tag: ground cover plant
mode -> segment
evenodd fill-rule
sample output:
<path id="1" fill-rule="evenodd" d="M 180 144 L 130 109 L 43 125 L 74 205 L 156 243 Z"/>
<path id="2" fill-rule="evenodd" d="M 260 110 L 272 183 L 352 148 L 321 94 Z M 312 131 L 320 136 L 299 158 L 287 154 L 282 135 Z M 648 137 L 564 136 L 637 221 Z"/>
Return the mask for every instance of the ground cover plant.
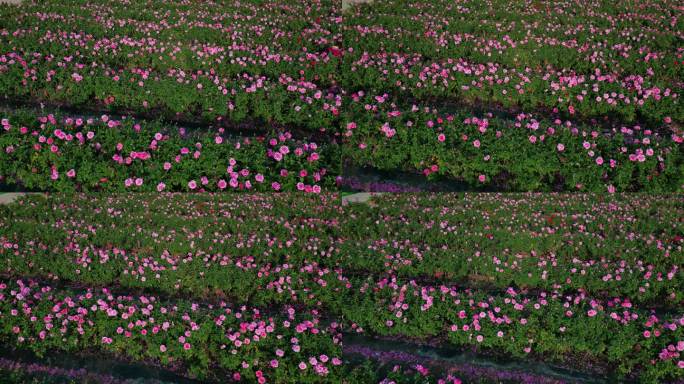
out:
<path id="1" fill-rule="evenodd" d="M 338 195 L 325 194 L 304 196 L 295 194 L 201 195 L 152 194 L 101 196 L 78 195 L 28 198 L 12 208 L 1 209 L 2 275 L 9 281 L 29 278 L 48 285 L 60 284 L 67 289 L 109 289 L 113 296 L 151 296 L 184 302 L 219 303 L 258 308 L 264 314 L 315 314 L 337 332 L 433 343 L 522 358 L 540 359 L 570 366 L 592 366 L 603 374 L 654 382 L 681 378 L 682 316 L 683 201 L 680 196 L 618 195 L 610 198 L 593 195 L 413 194 L 380 197 L 370 206 L 332 204 Z M 12 316 L 0 317 L 6 337 L 17 343 Z M 206 361 L 180 357 L 195 372 L 206 370 Z M 89 345 L 96 349 L 111 350 L 98 339 Z"/>

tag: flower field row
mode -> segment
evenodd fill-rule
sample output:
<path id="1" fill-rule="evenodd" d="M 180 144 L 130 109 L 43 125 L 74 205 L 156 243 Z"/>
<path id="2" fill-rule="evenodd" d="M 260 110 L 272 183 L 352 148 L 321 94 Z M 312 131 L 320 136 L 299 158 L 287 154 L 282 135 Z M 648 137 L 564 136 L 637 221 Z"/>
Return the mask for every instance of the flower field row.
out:
<path id="1" fill-rule="evenodd" d="M 212 2 L 199 3 L 156 1 L 152 3 L 97 1 L 82 3 L 53 2 L 0 8 L 0 94 L 13 101 L 46 102 L 86 108 L 101 108 L 207 121 L 226 119 L 233 121 L 256 120 L 294 124 L 312 129 L 326 128 L 334 119 L 341 105 L 341 95 L 332 88 L 336 77 L 340 19 L 330 1 L 319 2 L 245 2 L 219 6 Z"/>
<path id="2" fill-rule="evenodd" d="M 549 116 L 521 113 L 509 118 L 488 112 L 480 114 L 444 107 L 433 107 L 429 104 L 408 105 L 402 102 L 396 102 L 385 94 L 373 95 L 360 91 L 351 95 L 353 99 L 345 116 L 343 158 L 349 163 L 389 170 L 397 169 L 422 173 L 428 180 L 453 179 L 464 181 L 476 189 L 490 188 L 517 191 L 592 191 L 597 192 L 634 191 L 677 191 L 684 187 L 684 133 L 666 124 L 658 129 L 651 129 L 638 125 L 611 127 L 595 124 L 591 125 L 563 119 L 559 115 Z"/>
<path id="3" fill-rule="evenodd" d="M 63 191 L 166 191 L 170 190 L 191 191 L 220 191 L 233 190 L 256 191 L 302 190 L 316 193 L 335 183 L 328 166 L 335 166 L 334 157 L 314 142 L 295 140 L 290 132 L 274 130 L 262 136 L 233 138 L 224 128 L 196 130 L 166 125 L 159 122 L 141 121 L 124 117 L 119 119 L 105 115 L 95 118 L 46 115 L 36 116 L 33 112 L 21 110 L 1 120 L 0 147 L 0 182 L 11 185 L 19 185 L 29 189 Z"/>
<path id="4" fill-rule="evenodd" d="M 389 1 L 371 6 L 355 6 L 343 14 L 334 1 L 251 1 L 226 4 L 160 0 L 151 3 L 92 0 L 73 3 L 52 1 L 0 7 L 0 102 L 7 106 L 44 106 L 98 114 L 123 114 L 132 117 L 220 126 L 229 134 L 240 124 L 263 132 L 290 131 L 300 140 L 340 147 L 327 155 L 327 176 L 343 177 L 339 164 L 424 175 L 429 182 L 439 179 L 466 184 L 469 190 L 620 192 L 675 192 L 684 189 L 684 110 L 679 100 L 684 72 L 680 9 L 671 1 L 640 4 L 611 4 L 589 1 L 582 5 L 542 1 L 533 3 L 473 1 L 455 5 L 448 1 Z M 169 182 L 161 173 L 115 169 L 121 180 L 98 182 L 114 178 L 109 160 L 60 152 L 68 161 L 47 160 L 24 140 L 0 130 L 1 150 L 14 152 L 0 172 L 7 185 L 47 191 L 88 190 L 122 190 L 142 181 L 144 190 L 154 190 L 161 182 L 173 191 L 195 190 L 187 185 L 205 176 L 204 190 L 220 189 L 217 183 L 230 181 L 213 166 L 234 156 L 220 151 L 219 162 L 205 157 Z M 310 177 L 321 169 L 264 166 L 258 171 L 269 180 L 258 190 L 306 190 L 333 185 Z M 265 167 L 273 173 L 306 171 L 307 177 L 266 177 Z M 77 180 L 46 180 L 43 175 L 72 171 Z M 13 113 L 3 113 L 0 118 L 31 128 L 28 121 L 17 123 Z M 81 173 L 73 164 L 87 167 Z"/>
<path id="5" fill-rule="evenodd" d="M 72 353 L 87 351 L 99 355 L 157 364 L 193 378 L 234 382 L 285 383 L 382 381 L 383 375 L 373 371 L 370 366 L 353 367 L 343 365 L 340 326 L 336 323 L 322 324 L 316 311 L 302 314 L 291 308 L 276 316 L 246 306 L 232 307 L 224 302 L 214 305 L 199 304 L 191 301 L 164 301 L 152 295 L 136 296 L 114 294 L 107 289 L 76 291 L 53 287 L 30 279 L 0 280 L 0 339 L 41 355 L 56 351 Z M 33 371 L 26 372 L 21 366 L 2 360 L 0 364 L 0 372 L 11 371 L 2 379 L 12 383 L 12 377 L 17 376 L 17 382 L 24 382 L 37 372 L 75 379 L 117 383 L 130 382 L 112 377 L 94 377 L 85 370 L 69 371 L 35 365 L 29 366 Z M 402 383 L 418 383 L 436 379 L 424 371 L 409 370 L 402 377 L 398 370 L 389 375 Z M 460 384 L 460 379 L 451 375 L 438 382 Z"/>
<path id="6" fill-rule="evenodd" d="M 419 99 L 434 98 L 451 98 L 530 111 L 558 109 L 565 115 L 600 118 L 608 116 L 629 122 L 640 120 L 656 123 L 667 119 L 684 120 L 684 109 L 679 101 L 684 73 L 684 52 L 679 42 L 682 37 L 681 10 L 668 1 L 632 4 L 588 1 L 581 4 L 538 1 L 532 3 L 503 1 L 473 1 L 455 4 L 449 1 L 388 1 L 368 7 L 357 7 L 345 16 L 343 27 L 345 53 L 343 82 L 348 91 L 362 90 L 400 94 Z"/>
<path id="7" fill-rule="evenodd" d="M 332 2 L 275 2 L 222 5 L 160 1 L 155 4 L 92 1 L 83 5 L 53 2 L 4 9 L 0 47 L 0 89 L 7 97 L 138 111 L 157 110 L 166 115 L 199 113 L 209 120 L 221 117 L 239 121 L 249 116 L 319 128 L 327 126 L 341 107 L 342 93 L 333 90 L 339 82 L 347 89 L 407 94 L 415 98 L 438 97 L 456 98 L 533 111 L 539 107 L 585 117 L 611 116 L 626 121 L 644 120 L 653 123 L 669 120 L 682 121 L 684 111 L 678 101 L 682 75 L 681 21 L 670 3 L 635 5 L 589 4 L 585 7 L 541 2 L 530 8 L 513 1 L 484 7 L 476 3 L 454 6 L 446 2 L 409 2 L 406 7 L 394 1 L 342 15 Z"/>
<path id="8" fill-rule="evenodd" d="M 222 127 L 195 129 L 154 121 L 106 115 L 88 118 L 65 114 L 37 114 L 28 109 L 2 113 L 0 136 L 0 182 L 29 189 L 53 191 L 191 191 L 195 190 L 218 191 L 238 190 L 318 192 L 341 184 L 341 163 L 391 170 L 419 172 L 429 180 L 460 180 L 474 189 L 588 191 L 605 192 L 628 191 L 675 192 L 684 187 L 684 135 L 673 130 L 663 132 L 638 126 L 607 129 L 520 114 L 513 120 L 487 114 L 479 116 L 461 112 L 444 113 L 436 109 L 402 106 L 360 93 L 351 106 L 339 144 L 325 135 L 318 136 L 315 143 L 283 129 L 266 128 L 252 137 L 234 136 L 230 130 Z"/>
<path id="9" fill-rule="evenodd" d="M 245 307 L 231 308 L 224 303 L 214 307 L 207 307 L 190 302 L 163 303 L 153 296 L 114 296 L 105 289 L 100 292 L 74 292 L 57 289 L 28 280 L 0 281 L 0 315 L 2 337 L 41 354 L 53 349 L 68 351 L 92 350 L 125 356 L 135 360 L 147 360 L 158 361 L 165 365 L 175 362 L 187 365 L 190 373 L 204 378 L 211 369 L 226 370 L 226 376 L 238 380 L 242 377 L 261 382 L 315 382 L 317 378 L 335 375 L 341 365 L 340 337 L 334 329 L 325 329 L 314 315 L 297 314 L 292 310 L 278 318 L 263 316 L 258 309 Z"/>
<path id="10" fill-rule="evenodd" d="M 470 189 L 526 191 L 586 191 L 601 192 L 628 191 L 681 191 L 683 184 L 682 154 L 684 110 L 680 101 L 684 71 L 681 9 L 671 2 L 629 4 L 592 1 L 575 2 L 447 1 L 387 1 L 375 4 L 355 6 L 345 13 L 342 28 L 344 50 L 341 79 L 346 95 L 341 134 L 346 140 L 343 157 L 348 164 L 385 170 L 421 173 L 429 180 L 448 179 L 466 183 Z"/>
<path id="11" fill-rule="evenodd" d="M 7 278 L 24 276 L 122 291 L 145 291 L 189 301 L 198 298 L 248 304 L 257 307 L 285 306 L 300 311 L 316 311 L 338 324 L 340 331 L 410 339 L 436 340 L 451 345 L 521 357 L 531 356 L 557 362 L 603 366 L 618 377 L 638 376 L 646 382 L 681 377 L 684 318 L 681 309 L 683 242 L 681 197 L 616 196 L 603 200 L 594 195 L 405 195 L 381 197 L 371 205 L 334 205 L 335 195 L 202 195 L 142 194 L 135 197 L 77 195 L 27 199 L 0 213 L 1 271 Z"/>
<path id="12" fill-rule="evenodd" d="M 413 195 L 385 199 L 382 206 L 367 211 L 362 208 L 335 206 L 335 195 L 324 194 L 306 199 L 291 196 L 246 195 L 238 198 L 146 194 L 132 199 L 120 195 L 109 198 L 81 196 L 37 201 L 25 208 L 3 213 L 9 219 L 0 230 L 0 237 L 5 243 L 1 270 L 18 275 L 40 275 L 50 278 L 155 289 L 168 293 L 209 294 L 216 290 L 229 297 L 261 304 L 294 300 L 316 305 L 321 301 L 341 304 L 344 291 L 357 289 L 369 282 L 380 285 L 398 279 L 469 288 L 494 288 L 504 293 L 510 286 L 526 290 L 582 291 L 596 297 L 626 296 L 636 303 L 675 307 L 683 301 L 682 270 L 682 200 L 674 196 L 661 202 L 643 196 L 591 203 L 591 195 L 572 198 L 565 195 L 550 197 L 488 195 L 477 197 L 473 195 L 423 198 Z M 654 215 L 663 219 L 658 224 L 650 221 Z M 40 211 L 40 224 L 35 216 Z"/>

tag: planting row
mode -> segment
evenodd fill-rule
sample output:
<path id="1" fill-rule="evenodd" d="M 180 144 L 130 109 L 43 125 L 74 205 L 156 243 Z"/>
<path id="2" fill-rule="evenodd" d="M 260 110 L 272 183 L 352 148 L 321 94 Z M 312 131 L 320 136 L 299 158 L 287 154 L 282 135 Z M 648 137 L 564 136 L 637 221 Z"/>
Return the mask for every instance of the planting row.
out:
<path id="1" fill-rule="evenodd" d="M 493 189 L 519 191 L 585 191 L 602 192 L 629 191 L 681 191 L 684 186 L 684 133 L 672 124 L 662 124 L 655 130 L 638 125 L 622 126 L 604 126 L 596 122 L 585 124 L 563 118 L 559 115 L 543 115 L 524 113 L 508 116 L 486 112 L 474 113 L 452 108 L 447 105 L 436 107 L 432 104 L 410 104 L 395 101 L 386 94 L 370 94 L 360 91 L 351 95 L 352 99 L 344 116 L 342 155 L 345 162 L 359 166 L 369 166 L 383 170 L 401 170 L 423 174 L 430 181 L 441 179 L 462 181 L 474 189 Z"/>
<path id="2" fill-rule="evenodd" d="M 413 281 L 453 287 L 477 288 L 503 292 L 512 287 L 530 291 L 586 292 L 593 297 L 626 296 L 636 303 L 672 308 L 682 304 L 684 290 L 681 267 L 684 263 L 684 202 L 681 197 L 622 196 L 602 202 L 594 195 L 406 195 L 381 198 L 375 207 L 337 205 L 337 195 L 323 194 L 306 198 L 293 195 L 143 195 L 102 197 L 81 195 L 34 199 L 2 210 L 0 271 L 16 275 L 33 275 L 77 281 L 154 289 L 173 294 L 211 295 L 215 292 L 235 299 L 260 304 L 295 301 L 311 304 L 343 305 L 345 299 L 366 285 Z"/>
<path id="3" fill-rule="evenodd" d="M 684 120 L 684 109 L 679 101 L 684 73 L 684 52 L 679 42 L 682 37 L 681 10 L 674 1 L 632 4 L 591 1 L 580 3 L 536 2 L 532 5 L 522 2 L 498 1 L 474 1 L 455 4 L 449 1 L 388 1 L 378 5 L 356 7 L 345 15 L 343 25 L 344 46 L 343 83 L 348 91 L 363 89 L 381 94 L 386 92 L 416 99 L 448 98 L 467 103 L 527 110 L 558 110 L 566 116 L 608 117 L 630 122 L 640 120 L 655 123 Z"/>
<path id="4" fill-rule="evenodd" d="M 652 381 L 681 376 L 682 304 L 682 197 L 623 196 L 602 201 L 594 195 L 509 196 L 499 195 L 407 195 L 379 198 L 375 207 L 333 204 L 334 195 L 154 195 L 108 197 L 72 196 L 27 199 L 2 212 L 2 272 L 7 276 L 33 276 L 76 284 L 101 285 L 121 290 L 142 289 L 174 296 L 243 302 L 258 306 L 284 305 L 316 309 L 348 331 L 413 339 L 435 339 L 452 345 L 519 356 L 533 356 L 562 363 L 596 365 L 622 377 L 633 375 Z"/>
<path id="5" fill-rule="evenodd" d="M 472 189 L 524 191 L 554 190 L 607 192 L 626 191 L 676 192 L 684 188 L 684 135 L 665 125 L 660 131 L 638 126 L 604 129 L 557 119 L 552 120 L 521 113 L 513 119 L 413 106 L 396 105 L 379 96 L 371 97 L 361 92 L 355 95 L 340 138 L 322 134 L 316 136 L 316 141 L 302 139 L 302 132 L 292 133 L 266 125 L 253 133 L 253 137 L 235 137 L 229 128 L 184 128 L 155 121 L 105 115 L 90 118 L 65 114 L 43 114 L 21 109 L 0 114 L 0 182 L 13 187 L 50 191 L 125 191 L 255 190 L 259 191 L 302 190 L 308 192 L 344 185 L 341 166 L 369 166 L 382 170 L 401 170 L 419 173 L 429 181 L 460 182 Z"/>
<path id="6" fill-rule="evenodd" d="M 338 3 L 328 1 L 242 2 L 228 4 L 157 1 L 150 3 L 96 0 L 74 3 L 52 1 L 0 7 L 0 93 L 6 106 L 43 105 L 99 114 L 112 113 L 225 126 L 260 126 L 261 132 L 284 126 L 301 139 L 317 136 L 318 144 L 342 144 L 339 151 L 327 155 L 328 175 L 341 176 L 339 164 L 422 174 L 431 182 L 439 178 L 460 183 L 469 189 L 524 191 L 629 191 L 674 192 L 684 188 L 684 161 L 682 156 L 684 109 L 679 101 L 684 73 L 680 10 L 672 0 L 646 4 L 560 3 L 540 1 L 532 5 L 502 1 L 469 3 L 398 1 L 352 7 L 343 17 Z M 100 178 L 114 179 L 108 157 L 83 160 L 76 154 L 61 152 L 66 161 L 46 160 L 22 140 L 1 131 L 2 149 L 16 153 L 0 171 L 7 184 L 39 190 L 123 190 L 122 182 L 142 183 L 148 191 L 163 183 L 173 190 L 189 190 L 187 184 L 205 176 L 207 191 L 231 181 L 211 166 L 235 156 L 221 152 L 219 160 L 198 164 L 169 183 L 160 173 L 115 169 L 123 179 L 100 184 Z M 274 183 L 286 190 L 322 188 L 327 184 L 310 176 L 322 170 L 297 165 L 295 170 L 280 166 L 272 172 L 306 172 L 304 177 L 273 177 L 261 190 Z M 43 176 L 66 172 L 79 178 L 74 164 L 88 164 L 82 179 L 55 182 Z M 123 130 L 117 144 L 134 133 Z M 2 116 L 14 125 L 12 113 Z M 153 170 L 170 161 L 164 158 Z"/>
<path id="7" fill-rule="evenodd" d="M 441 379 L 428 375 L 427 369 L 418 366 L 407 370 L 397 366 L 386 378 L 370 364 L 359 366 L 343 365 L 340 326 L 336 323 L 322 324 L 316 311 L 299 313 L 290 307 L 277 316 L 266 315 L 258 309 L 244 306 L 233 307 L 224 302 L 216 305 L 203 305 L 188 301 L 165 302 L 154 296 L 113 295 L 108 289 L 79 291 L 57 288 L 28 279 L 0 280 L 0 339 L 19 348 L 31 350 L 39 356 L 56 351 L 79 355 L 86 351 L 93 355 L 158 365 L 189 377 L 222 382 L 276 382 L 281 383 L 338 382 L 353 383 L 367 380 L 384 382 L 419 383 L 434 382 L 460 384 L 461 380 L 451 375 Z M 31 364 L 27 373 L 22 365 L 2 359 L 0 363 L 0 372 L 9 371 L 7 378 L 18 376 L 17 381 L 25 380 L 36 374 L 62 376 L 71 379 L 92 379 L 116 383 L 128 381 L 111 376 L 98 376 L 83 370 L 67 370 Z"/>
<path id="8" fill-rule="evenodd" d="M 245 307 L 233 308 L 224 304 L 209 307 L 186 301 L 165 303 L 152 296 L 114 296 L 105 289 L 96 292 L 90 291 L 80 293 L 57 289 L 28 280 L 0 281 L 0 316 L 2 337 L 7 341 L 42 354 L 50 350 L 107 352 L 136 360 L 150 360 L 165 365 L 180 364 L 195 376 L 204 377 L 212 370 L 220 369 L 226 372 L 225 376 L 237 379 L 244 377 L 255 381 L 312 382 L 323 376 L 336 377 L 341 363 L 340 336 L 335 329 L 320 325 L 315 314 L 297 313 L 292 309 L 278 317 L 263 317 L 258 309 Z"/>
<path id="9" fill-rule="evenodd" d="M 224 117 L 238 122 L 249 117 L 303 125 L 312 129 L 327 128 L 342 106 L 343 87 L 350 92 L 362 90 L 418 99 L 449 98 L 463 102 L 531 111 L 556 109 L 566 116 L 613 118 L 623 121 L 644 121 L 650 124 L 684 120 L 684 110 L 678 100 L 682 85 L 681 12 L 672 1 L 636 5 L 591 3 L 581 6 L 540 1 L 534 8 L 515 2 L 452 4 L 444 0 L 430 3 L 392 1 L 370 7 L 357 8 L 341 17 L 339 5 L 332 2 L 253 2 L 225 4 L 160 1 L 151 4 L 95 0 L 76 4 L 53 2 L 2 8 L 0 42 L 0 91 L 10 99 L 47 101 L 87 107 L 94 106 L 184 116 L 202 115 L 206 121 Z"/>
<path id="10" fill-rule="evenodd" d="M 104 114 L 99 118 L 88 118 L 47 115 L 36 116 L 33 112 L 20 110 L 3 116 L 1 120 L 0 141 L 0 183 L 36 190 L 67 191 L 91 191 L 95 190 L 118 191 L 212 191 L 239 190 L 262 191 L 300 190 L 317 193 L 335 183 L 328 167 L 337 165 L 332 155 L 314 142 L 295 140 L 290 132 L 265 129 L 265 135 L 252 137 L 231 137 L 224 128 L 197 130 L 123 117 L 119 119 Z"/>
<path id="11" fill-rule="evenodd" d="M 618 375 L 637 374 L 644 383 L 681 376 L 684 316 L 660 316 L 632 307 L 618 299 L 605 302 L 578 296 L 541 295 L 535 298 L 522 297 L 513 292 L 500 296 L 455 291 L 439 292 L 433 287 L 410 287 L 406 285 L 385 290 L 385 308 L 377 300 L 369 305 L 364 299 L 340 309 L 341 323 L 331 323 L 327 330 L 316 318 L 296 322 L 294 309 L 289 308 L 282 318 L 263 315 L 259 310 L 244 307 L 232 308 L 224 303 L 215 306 L 182 301 L 167 303 L 151 295 L 135 297 L 122 295 L 115 296 L 107 291 L 76 293 L 28 281 L 0 282 L 1 326 L 2 337 L 12 345 L 33 350 L 40 354 L 53 350 L 72 352 L 87 351 L 149 362 L 155 362 L 198 377 L 266 378 L 281 382 L 317 381 L 316 377 L 333 375 L 352 366 L 335 368 L 343 363 L 339 357 L 342 337 L 338 332 L 343 329 L 385 335 L 419 338 L 438 337 L 453 345 L 470 347 L 483 352 L 492 350 L 521 357 L 542 356 L 548 360 L 559 359 L 578 364 L 616 364 Z M 423 303 L 420 310 L 402 312 L 401 306 Z"/>
<path id="12" fill-rule="evenodd" d="M 316 130 L 328 128 L 341 106 L 341 96 L 335 88 L 340 35 L 338 26 L 342 19 L 330 1 L 242 2 L 228 4 L 157 1 L 151 3 L 97 0 L 84 3 L 45 2 L 12 7 L 4 5 L 0 9 L 0 91 L 8 102 L 46 102 L 86 108 L 99 108 L 207 121 L 226 119 L 233 121 L 254 120 L 294 124 Z"/>
<path id="13" fill-rule="evenodd" d="M 684 185 L 682 153 L 684 110 L 679 101 L 684 73 L 684 52 L 677 42 L 682 36 L 680 9 L 671 1 L 645 4 L 610 4 L 602 2 L 566 3 L 540 1 L 533 4 L 505 1 L 456 3 L 450 2 L 390 1 L 379 4 L 353 6 L 343 20 L 344 50 L 341 79 L 346 93 L 340 134 L 345 138 L 343 158 L 348 164 L 390 171 L 406 171 L 425 175 L 430 182 L 440 179 L 456 180 L 469 189 L 528 191 L 680 191 Z"/>

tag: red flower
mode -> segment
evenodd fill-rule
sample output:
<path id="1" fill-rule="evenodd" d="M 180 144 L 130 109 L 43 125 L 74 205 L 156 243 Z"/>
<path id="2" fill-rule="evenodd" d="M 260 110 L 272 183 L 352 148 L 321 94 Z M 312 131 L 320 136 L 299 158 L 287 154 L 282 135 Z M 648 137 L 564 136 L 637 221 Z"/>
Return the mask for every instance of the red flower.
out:
<path id="1" fill-rule="evenodd" d="M 333 46 L 333 47 L 328 50 L 332 53 L 332 55 L 335 57 L 341 57 L 343 54 L 342 50 L 335 46 Z"/>

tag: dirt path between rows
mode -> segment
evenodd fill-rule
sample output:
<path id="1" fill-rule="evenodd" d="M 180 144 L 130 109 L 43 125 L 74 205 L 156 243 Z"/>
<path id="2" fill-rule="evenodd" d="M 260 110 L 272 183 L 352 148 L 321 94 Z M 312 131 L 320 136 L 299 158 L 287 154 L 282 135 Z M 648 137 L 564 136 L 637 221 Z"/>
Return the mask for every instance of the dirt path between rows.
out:
<path id="1" fill-rule="evenodd" d="M 343 11 L 351 7 L 352 5 L 362 3 L 370 3 L 374 0 L 342 0 L 342 9 Z"/>
<path id="2" fill-rule="evenodd" d="M 343 203 L 365 203 L 369 202 L 372 197 L 380 195 L 383 193 L 371 192 L 361 192 L 359 193 L 355 193 L 350 195 L 344 196 L 341 199 Z"/>
<path id="3" fill-rule="evenodd" d="M 10 192 L 6 193 L 0 193 L 0 205 L 4 205 L 13 203 L 15 201 L 20 197 L 25 195 L 34 194 L 40 194 L 42 193 L 30 192 Z M 1 3 L 4 0 L 0 0 Z"/>

